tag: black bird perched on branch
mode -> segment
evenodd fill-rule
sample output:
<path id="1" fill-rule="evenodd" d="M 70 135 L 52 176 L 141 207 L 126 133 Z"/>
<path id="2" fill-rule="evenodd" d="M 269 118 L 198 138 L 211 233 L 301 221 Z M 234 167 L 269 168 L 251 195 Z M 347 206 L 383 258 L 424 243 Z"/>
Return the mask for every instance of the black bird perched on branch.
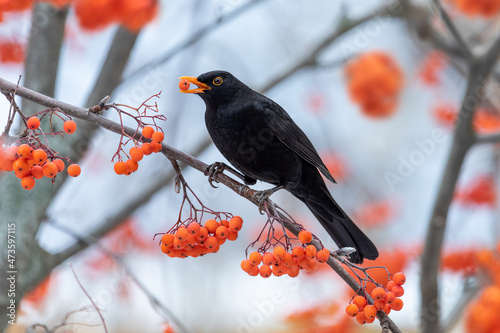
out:
<path id="1" fill-rule="evenodd" d="M 322 177 L 321 172 L 329 181 L 336 182 L 324 164 L 307 136 L 296 124 L 284 109 L 270 99 L 248 87 L 227 71 L 212 71 L 196 77 L 181 77 L 180 80 L 186 80 L 196 85 L 197 89 L 181 90 L 181 92 L 198 94 L 206 104 L 205 120 L 208 131 L 215 145 L 231 164 L 242 173 L 247 184 L 253 184 L 258 180 L 264 181 L 285 189 L 304 202 L 337 244 L 340 247 L 352 247 L 357 250 L 350 255 L 350 262 L 361 263 L 365 259 L 375 259 L 379 256 L 376 247 L 339 206 L 330 194 Z"/>

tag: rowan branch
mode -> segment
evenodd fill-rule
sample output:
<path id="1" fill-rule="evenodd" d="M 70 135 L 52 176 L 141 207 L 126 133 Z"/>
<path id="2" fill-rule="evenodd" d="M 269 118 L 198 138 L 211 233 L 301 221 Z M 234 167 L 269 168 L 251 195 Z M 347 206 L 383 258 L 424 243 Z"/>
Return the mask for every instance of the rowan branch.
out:
<path id="1" fill-rule="evenodd" d="M 426 332 L 433 333 L 440 333 L 440 315 L 441 317 L 438 284 L 438 277 L 442 248 L 449 208 L 453 199 L 455 188 L 465 156 L 476 140 L 475 134 L 472 125 L 472 118 L 477 107 L 483 98 L 485 84 L 500 53 L 500 37 L 483 56 L 475 56 L 470 60 L 466 92 L 464 96 L 453 135 L 451 148 L 441 180 L 429 223 L 422 256 L 421 267 L 421 329 Z"/>
<path id="2" fill-rule="evenodd" d="M 117 134 L 122 134 L 122 131 L 132 138 L 140 139 L 141 135 L 134 129 L 127 127 L 94 113 L 89 112 L 89 110 L 62 102 L 23 87 L 19 87 L 15 90 L 17 85 L 0 78 L 0 91 L 11 93 L 16 92 L 17 95 L 49 108 L 58 108 L 62 111 L 73 117 L 86 120 Z M 214 177 L 216 181 L 226 186 L 253 203 L 257 206 L 261 205 L 258 199 L 255 195 L 256 191 L 222 173 L 218 173 Z M 200 172 L 204 172 L 208 165 L 192 156 L 165 144 L 162 144 L 162 152 L 167 158 L 177 160 L 185 163 Z M 356 292 L 360 287 L 356 280 L 341 266 L 340 262 L 331 256 L 328 261 L 329 266 Z M 393 323 L 385 313 L 378 312 L 378 316 L 381 323 L 388 323 L 391 331 L 396 333 L 401 332 L 397 326 Z M 292 225 L 284 222 L 284 226 L 291 232 L 297 235 L 300 231 L 296 225 Z M 268 199 L 269 207 L 275 205 Z M 320 247 L 318 242 L 315 246 Z M 369 301 L 374 302 L 369 297 Z"/>

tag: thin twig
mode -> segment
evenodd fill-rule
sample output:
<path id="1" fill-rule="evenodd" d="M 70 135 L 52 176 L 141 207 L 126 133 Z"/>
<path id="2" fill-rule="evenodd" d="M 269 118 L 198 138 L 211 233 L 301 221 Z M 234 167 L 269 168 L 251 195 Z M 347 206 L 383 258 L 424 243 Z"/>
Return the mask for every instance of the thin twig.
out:
<path id="1" fill-rule="evenodd" d="M 69 228 L 65 226 L 55 223 L 51 223 L 51 225 L 68 234 L 75 238 L 80 242 L 88 244 L 86 246 L 94 245 L 107 256 L 111 257 L 114 261 L 118 263 L 125 273 L 147 297 L 159 315 L 167 322 L 171 322 L 178 328 L 178 332 L 183 333 L 191 333 L 191 330 L 164 305 L 142 284 L 132 272 L 128 266 L 121 257 L 100 244 L 99 240 L 87 235 L 83 236 L 78 234 Z"/>
<path id="2" fill-rule="evenodd" d="M 473 54 L 463 37 L 458 30 L 456 26 L 444 8 L 439 0 L 432 0 L 439 13 L 445 25 L 453 37 L 456 41 L 461 50 L 465 56 L 466 61 L 472 60 Z"/>
<path id="3" fill-rule="evenodd" d="M 75 279 L 82 290 L 90 301 L 97 312 L 100 318 L 104 329 L 106 333 L 108 333 L 108 330 L 103 316 L 99 308 L 95 303 L 92 298 L 88 293 L 79 280 L 77 275 L 72 266 L 71 264 L 70 267 L 70 268 L 75 278 Z"/>

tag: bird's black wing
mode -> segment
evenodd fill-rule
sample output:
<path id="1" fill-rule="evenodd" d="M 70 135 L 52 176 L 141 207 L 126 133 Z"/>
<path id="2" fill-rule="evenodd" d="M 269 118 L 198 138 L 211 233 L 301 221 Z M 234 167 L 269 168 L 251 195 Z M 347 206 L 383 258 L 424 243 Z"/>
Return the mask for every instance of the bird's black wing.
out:
<path id="1" fill-rule="evenodd" d="M 298 126 L 289 115 L 281 106 L 269 99 L 265 98 L 265 100 L 259 99 L 254 106 L 258 111 L 264 113 L 269 126 L 279 140 L 290 149 L 296 153 L 306 161 L 320 170 L 320 171 L 326 178 L 336 184 L 336 182 L 321 159 L 313 145 L 306 135 Z"/>

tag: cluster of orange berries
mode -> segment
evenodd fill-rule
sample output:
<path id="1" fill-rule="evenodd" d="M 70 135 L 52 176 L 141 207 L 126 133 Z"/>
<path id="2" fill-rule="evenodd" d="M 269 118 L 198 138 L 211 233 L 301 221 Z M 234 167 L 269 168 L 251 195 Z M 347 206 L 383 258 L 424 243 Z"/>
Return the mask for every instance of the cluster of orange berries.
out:
<path id="1" fill-rule="evenodd" d="M 440 82 L 439 76 L 442 70 L 444 69 L 448 62 L 448 58 L 446 54 L 440 51 L 430 51 L 425 57 L 420 66 L 419 72 L 419 76 L 422 82 L 427 85 L 434 85 Z"/>
<path id="2" fill-rule="evenodd" d="M 133 32 L 137 32 L 145 25 L 151 21 L 156 17 L 158 10 L 159 0 L 137 0 L 133 1 L 111 0 L 39 0 L 37 1 L 47 2 L 57 8 L 62 8 L 62 7 L 74 4 L 75 8 L 75 13 L 78 18 L 81 27 L 88 30 L 100 30 L 114 23 L 121 24 Z M 0 16 L 3 12 L 20 11 L 29 9 L 37 0 L 5 0 L 0 2 Z"/>
<path id="3" fill-rule="evenodd" d="M 371 295 L 374 300 L 374 304 L 368 304 L 367 299 L 363 296 L 355 296 L 345 310 L 346 314 L 352 317 L 355 317 L 358 323 L 363 324 L 368 323 L 372 323 L 375 319 L 377 311 L 383 311 L 387 314 L 389 314 L 391 310 L 400 311 L 403 307 L 403 302 L 400 297 L 404 294 L 404 289 L 402 286 L 406 281 L 406 276 L 400 272 L 393 275 L 392 279 L 387 283 L 386 287 L 376 287 L 372 290 Z"/>
<path id="4" fill-rule="evenodd" d="M 500 13 L 500 0 L 447 0 L 453 3 L 457 9 L 467 16 L 480 16 L 488 18 L 492 18 Z"/>
<path id="5" fill-rule="evenodd" d="M 119 161 L 114 164 L 114 170 L 116 174 L 121 175 L 129 175 L 134 172 L 138 170 L 138 162 L 142 160 L 145 155 L 149 155 L 153 153 L 158 153 L 162 148 L 161 142 L 164 140 L 164 133 L 160 131 L 156 131 L 150 126 L 145 126 L 142 131 L 142 137 L 149 139 L 151 139 L 151 143 L 146 142 L 139 146 L 135 146 L 130 148 L 129 152 L 130 158 L 125 161 Z"/>
<path id="6" fill-rule="evenodd" d="M 491 134 L 500 131 L 500 116 L 497 112 L 489 110 L 485 108 L 480 108 L 475 111 L 473 118 L 473 126 L 475 131 L 480 134 Z M 433 115 L 439 124 L 446 126 L 453 126 L 455 123 L 458 116 L 458 109 L 451 103 L 439 103 L 433 109 Z"/>
<path id="7" fill-rule="evenodd" d="M 207 220 L 203 226 L 194 221 L 185 226 L 181 226 L 176 229 L 174 233 L 167 233 L 162 236 L 161 241 L 161 251 L 171 257 L 176 257 L 181 258 L 202 256 L 209 253 L 214 253 L 218 252 L 220 248 L 227 240 L 232 241 L 236 240 L 243 224 L 243 219 L 237 215 L 228 220 L 222 220 L 218 222 L 214 219 Z"/>
<path id="8" fill-rule="evenodd" d="M 466 186 L 457 190 L 455 197 L 459 202 L 465 205 L 483 205 L 492 207 L 496 205 L 497 197 L 494 179 L 491 176 L 481 175 Z"/>
<path id="9" fill-rule="evenodd" d="M 26 144 L 22 144 L 18 146 L 13 145 L 6 148 L 0 147 L 0 171 L 13 172 L 21 181 L 21 185 L 24 189 L 29 190 L 33 189 L 35 185 L 35 179 L 41 179 L 45 177 L 49 178 L 53 178 L 65 169 L 65 164 L 63 160 L 54 156 L 48 156 L 46 149 L 42 146 L 37 147 Z M 68 175 L 75 177 L 79 176 L 81 172 L 81 167 L 77 164 L 70 164 L 67 169 Z M 40 120 L 34 116 L 28 119 L 27 126 L 31 130 L 37 130 L 40 125 Z M 69 134 L 76 130 L 76 122 L 69 120 L 64 123 L 64 131 Z"/>
<path id="10" fill-rule="evenodd" d="M 110 0 L 74 0 L 75 6 L 75 13 L 79 20 L 80 26 L 89 30 L 100 30 L 111 24 L 116 23 L 123 25 L 128 29 L 134 32 L 138 32 L 142 27 L 154 19 L 157 15 L 159 2 L 158 0 L 138 0 L 132 1 Z M 54 2 L 58 0 L 50 0 Z"/>
<path id="11" fill-rule="evenodd" d="M 6 149 L 0 148 L 0 171 L 14 171 L 15 175 L 21 180 L 21 186 L 27 190 L 31 190 L 35 185 L 35 179 L 41 179 L 45 177 L 52 178 L 65 169 L 65 164 L 63 160 L 58 158 L 48 159 L 46 151 L 40 148 L 35 149 L 27 144 L 22 144 L 19 146 L 11 146 Z M 70 164 L 67 169 L 68 175 L 75 177 L 79 176 L 81 172 L 81 167 L 77 164 Z"/>
<path id="12" fill-rule="evenodd" d="M 241 269 L 251 276 L 255 276 L 259 275 L 264 278 L 268 278 L 272 275 L 277 276 L 281 276 L 286 274 L 291 277 L 298 277 L 300 270 L 313 271 L 317 269 L 319 263 L 325 263 L 330 256 L 329 250 L 323 249 L 318 251 L 314 245 L 304 245 L 312 241 L 312 235 L 309 231 L 303 230 L 299 233 L 299 241 L 303 244 L 293 248 L 290 253 L 282 246 L 276 246 L 272 252 L 266 252 L 262 253 L 257 251 L 250 253 L 249 257 L 241 262 Z"/>
<path id="13" fill-rule="evenodd" d="M 495 249 L 487 249 L 479 250 L 476 254 L 476 261 L 478 269 L 487 276 L 491 284 L 483 289 L 475 300 L 468 305 L 465 315 L 465 324 L 466 332 L 473 333 L 487 333 L 500 331 L 500 322 L 498 319 L 498 314 L 500 310 L 500 243 L 498 243 Z"/>
<path id="14" fill-rule="evenodd" d="M 392 56 L 386 53 L 376 51 L 363 54 L 347 63 L 344 70 L 346 75 L 348 91 L 352 100 L 361 106 L 361 110 L 365 115 L 376 118 L 385 117 L 391 115 L 397 108 L 399 96 L 403 87 L 403 72 Z"/>

